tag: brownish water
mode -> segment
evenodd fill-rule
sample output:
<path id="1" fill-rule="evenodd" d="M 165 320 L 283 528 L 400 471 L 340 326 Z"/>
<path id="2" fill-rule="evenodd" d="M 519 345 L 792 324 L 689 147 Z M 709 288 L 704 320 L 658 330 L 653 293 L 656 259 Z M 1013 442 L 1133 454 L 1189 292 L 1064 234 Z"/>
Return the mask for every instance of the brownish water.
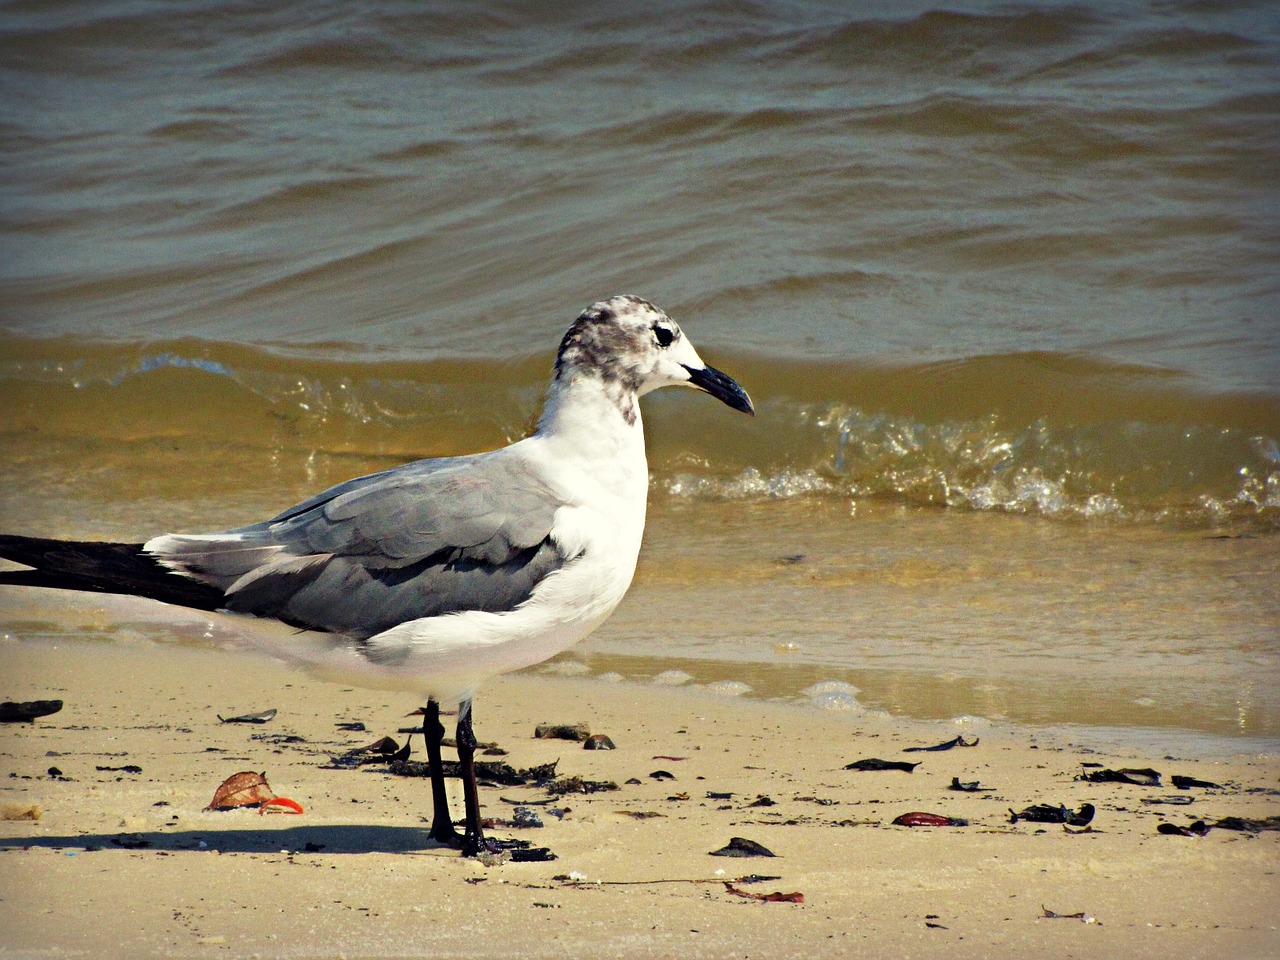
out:
<path id="1" fill-rule="evenodd" d="M 557 339 L 582 305 L 615 292 L 640 292 L 672 311 L 710 361 L 741 379 L 758 403 L 758 418 L 733 417 L 696 395 L 646 399 L 654 514 L 636 588 L 617 618 L 577 653 L 590 670 L 647 680 L 667 669 L 750 685 L 755 696 L 796 696 L 819 680 L 844 680 L 861 706 L 920 716 L 972 715 L 1255 738 L 1280 738 L 1280 215 L 1280 21 L 1266 3 L 996 4 L 691 3 L 611 4 L 313 2 L 247 7 L 219 0 L 180 5 L 121 0 L 86 5 L 5 4 L 0 15 L 0 517 L 15 532 L 138 539 L 159 531 L 221 528 L 259 519 L 333 482 L 412 458 L 489 449 L 522 435 L 533 421 Z M 0 628 L 15 636 L 69 632 L 170 639 L 170 631 L 11 591 L 0 597 Z"/>

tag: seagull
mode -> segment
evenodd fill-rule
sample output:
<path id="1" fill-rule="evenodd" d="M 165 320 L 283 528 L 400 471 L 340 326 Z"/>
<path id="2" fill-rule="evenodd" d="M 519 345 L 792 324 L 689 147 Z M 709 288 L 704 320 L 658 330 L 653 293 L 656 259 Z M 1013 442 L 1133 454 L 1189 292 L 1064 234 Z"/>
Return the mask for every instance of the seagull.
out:
<path id="1" fill-rule="evenodd" d="M 472 857 L 502 848 L 483 834 L 474 761 L 473 696 L 483 680 L 550 659 L 584 638 L 611 615 L 632 582 L 645 524 L 648 474 L 639 397 L 667 385 L 696 387 L 741 412 L 755 414 L 750 397 L 732 378 L 704 363 L 674 320 L 645 299 L 625 294 L 591 304 L 577 317 L 560 343 L 544 410 L 532 435 L 497 450 L 456 457 L 419 460 L 339 484 L 262 522 L 214 534 L 163 534 L 141 543 L 86 542 L 0 534 L 0 556 L 33 569 L 0 572 L 0 584 L 134 595 L 230 618 L 252 645 L 325 679 L 371 688 L 413 692 L 427 700 L 422 710 L 433 804 L 430 838 Z M 464 832 L 458 835 L 448 809 L 441 756 L 441 703 L 458 703 L 456 740 L 465 809 Z"/>

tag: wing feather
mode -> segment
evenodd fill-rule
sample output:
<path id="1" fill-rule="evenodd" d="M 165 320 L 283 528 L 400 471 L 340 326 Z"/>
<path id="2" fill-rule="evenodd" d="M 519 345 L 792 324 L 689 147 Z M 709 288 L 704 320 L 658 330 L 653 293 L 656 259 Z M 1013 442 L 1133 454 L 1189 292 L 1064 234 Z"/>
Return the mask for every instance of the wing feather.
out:
<path id="1" fill-rule="evenodd" d="M 338 485 L 265 522 L 219 534 L 193 536 L 171 535 L 150 541 L 144 548 L 168 567 L 225 590 L 228 610 L 278 619 L 302 627 L 367 637 L 408 620 L 469 610 L 505 611 L 526 601 L 540 581 L 569 561 L 551 533 L 555 515 L 566 501 L 508 449 L 453 459 L 419 461 Z"/>

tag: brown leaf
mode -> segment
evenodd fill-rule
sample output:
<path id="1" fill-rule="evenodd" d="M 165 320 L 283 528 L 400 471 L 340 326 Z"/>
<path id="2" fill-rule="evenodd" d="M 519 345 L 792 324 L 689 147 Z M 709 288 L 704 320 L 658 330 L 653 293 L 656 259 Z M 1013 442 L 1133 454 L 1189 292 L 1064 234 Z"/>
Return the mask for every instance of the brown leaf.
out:
<path id="1" fill-rule="evenodd" d="M 227 810 L 245 806 L 258 806 L 277 797 L 269 786 L 264 774 L 249 771 L 237 773 L 226 779 L 217 789 L 212 800 L 205 810 Z"/>
<path id="2" fill-rule="evenodd" d="M 802 893 L 798 892 L 785 893 L 779 892 L 760 894 L 740 889 L 727 881 L 722 881 L 727 892 L 737 896 L 763 902 L 779 902 L 804 903 L 804 897 Z"/>

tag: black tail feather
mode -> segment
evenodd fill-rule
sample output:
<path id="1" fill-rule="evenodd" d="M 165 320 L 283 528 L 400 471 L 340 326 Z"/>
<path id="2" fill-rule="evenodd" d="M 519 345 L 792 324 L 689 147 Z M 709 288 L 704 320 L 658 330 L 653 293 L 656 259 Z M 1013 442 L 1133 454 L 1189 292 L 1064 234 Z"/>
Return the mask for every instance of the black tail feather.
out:
<path id="1" fill-rule="evenodd" d="M 172 604 L 204 610 L 217 610 L 225 604 L 223 590 L 173 572 L 142 550 L 142 545 L 91 541 L 68 541 L 0 534 L 0 557 L 35 569 L 0 573 L 0 585 L 28 586 L 141 596 Z"/>

